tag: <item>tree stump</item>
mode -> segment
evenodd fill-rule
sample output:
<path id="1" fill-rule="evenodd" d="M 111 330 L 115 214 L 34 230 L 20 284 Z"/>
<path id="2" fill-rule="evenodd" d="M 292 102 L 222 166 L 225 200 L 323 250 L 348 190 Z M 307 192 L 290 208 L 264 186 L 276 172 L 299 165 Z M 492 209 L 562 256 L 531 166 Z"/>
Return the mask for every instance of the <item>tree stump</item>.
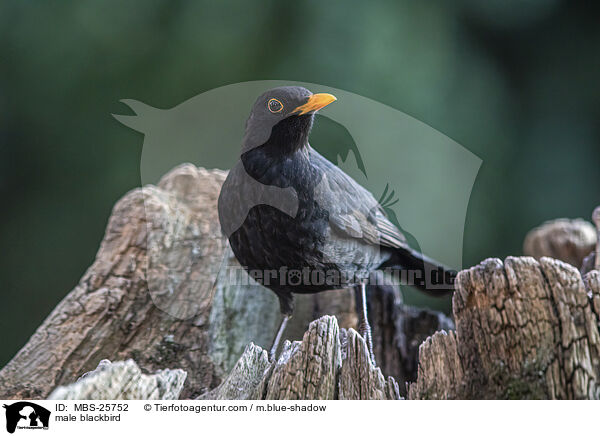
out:
<path id="1" fill-rule="evenodd" d="M 489 259 L 475 267 L 459 273 L 453 303 L 456 333 L 437 333 L 421 345 L 417 381 L 409 386 L 409 399 L 514 399 L 518 398 L 563 399 L 597 399 L 600 395 L 600 351 L 599 318 L 600 288 L 598 271 L 591 272 L 582 278 L 577 269 L 563 262 L 549 258 L 542 258 L 539 262 L 529 257 L 515 258 L 510 256 L 504 263 L 497 259 Z"/>
<path id="2" fill-rule="evenodd" d="M 216 204 L 220 187 L 227 173 L 217 170 L 206 170 L 186 163 L 167 173 L 155 187 L 151 185 L 131 191 L 115 205 L 96 259 L 77 285 L 49 315 L 28 342 L 0 372 L 0 398 L 37 399 L 46 398 L 56 387 L 75 383 L 82 374 L 94 370 L 101 360 L 122 361 L 133 360 L 143 373 L 152 374 L 170 368 L 183 370 L 188 375 L 179 398 L 194 398 L 214 390 L 228 375 L 250 342 L 264 348 L 270 344 L 280 318 L 277 298 L 269 291 L 252 282 L 239 284 L 227 276 L 237 265 L 220 231 Z M 452 326 L 452 322 L 440 314 L 403 306 L 399 297 L 388 290 L 370 289 L 369 298 L 377 351 L 384 374 L 396 377 L 403 392 L 406 382 L 416 377 L 416 357 L 419 342 L 438 329 Z M 296 312 L 287 332 L 287 340 L 301 339 L 312 320 L 327 314 L 336 315 L 340 326 L 345 329 L 356 328 L 354 294 L 346 289 L 314 295 L 299 296 Z M 332 344 L 342 340 L 344 333 L 338 338 L 331 338 Z"/>
<path id="3" fill-rule="evenodd" d="M 526 237 L 524 243 L 523 251 L 525 255 L 534 257 L 539 260 L 542 257 L 549 257 L 561 260 L 578 268 L 581 268 L 584 258 L 589 255 L 596 246 L 597 236 L 596 228 L 590 223 L 582 219 L 559 219 L 547 222 L 529 232 Z"/>
<path id="4" fill-rule="evenodd" d="M 152 399 L 159 400 L 169 400 L 178 399 L 187 375 L 183 370 L 163 370 L 151 375 L 142 374 L 141 370 L 133 360 L 112 363 L 107 360 L 102 360 L 96 369 L 83 375 L 77 382 L 67 386 L 60 386 L 51 393 L 48 399 L 53 400 L 103 400 L 107 399 L 118 400 L 148 400 Z"/>
<path id="5" fill-rule="evenodd" d="M 453 321 L 441 314 L 403 305 L 397 288 L 369 286 L 368 302 L 378 368 L 372 365 L 363 339 L 356 333 L 355 296 L 346 290 L 299 296 L 297 310 L 278 359 L 270 363 L 263 349 L 270 344 L 280 318 L 276 296 L 255 283 L 232 281 L 229 273 L 240 271 L 220 231 L 215 207 L 225 171 L 200 169 L 188 164 L 173 169 L 155 186 L 147 186 L 129 193 L 115 205 L 96 259 L 75 288 L 59 303 L 19 353 L 0 372 L 0 398 L 156 399 L 397 399 L 402 395 L 412 399 L 445 398 L 600 398 L 600 276 L 597 259 L 586 262 L 588 272 L 582 275 L 578 269 L 556 258 L 510 257 L 503 261 L 493 258 L 459 273 L 453 298 Z M 573 250 L 573 232 L 534 231 L 535 247 L 551 247 L 552 253 L 581 266 L 581 257 L 595 247 L 586 236 L 585 248 Z M 600 227 L 600 208 L 593 220 Z"/>

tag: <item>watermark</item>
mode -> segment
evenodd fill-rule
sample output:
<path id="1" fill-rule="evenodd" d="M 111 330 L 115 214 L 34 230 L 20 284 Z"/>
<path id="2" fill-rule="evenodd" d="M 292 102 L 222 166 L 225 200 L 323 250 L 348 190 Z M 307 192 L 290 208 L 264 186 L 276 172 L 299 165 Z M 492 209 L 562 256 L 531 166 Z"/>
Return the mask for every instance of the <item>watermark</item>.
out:
<path id="1" fill-rule="evenodd" d="M 240 155 L 250 112 L 258 96 L 277 86 L 301 86 L 313 92 L 335 95 L 336 102 L 319 111 L 309 138 L 312 147 L 337 167 L 372 194 L 379 202 L 365 211 L 360 203 L 343 210 L 332 210 L 329 216 L 337 218 L 329 225 L 335 230 L 341 228 L 350 236 L 364 239 L 370 237 L 353 220 L 368 220 L 380 212 L 403 236 L 412 248 L 456 270 L 461 269 L 464 226 L 471 191 L 482 161 L 467 149 L 433 128 L 396 109 L 347 91 L 312 83 L 270 80 L 238 83 L 214 89 L 195 96 L 170 109 L 159 109 L 135 100 L 123 100 L 133 111 L 134 115 L 114 115 L 120 122 L 144 134 L 140 171 L 143 185 L 162 183 L 171 186 L 180 182 L 162 177 L 178 165 L 189 162 L 198 167 L 228 170 L 240 165 Z M 147 283 L 154 302 L 160 309 L 180 318 L 189 318 L 197 314 L 216 289 L 215 283 L 226 286 L 250 286 L 254 283 L 271 284 L 285 282 L 285 286 L 348 286 L 365 279 L 364 274 L 354 274 L 351 268 L 341 266 L 363 263 L 365 247 L 357 245 L 355 250 L 340 251 L 334 231 L 322 242 L 323 263 L 338 266 L 308 271 L 288 265 L 288 271 L 283 275 L 279 267 L 274 269 L 242 269 L 237 267 L 223 235 L 211 225 L 195 222 L 193 213 L 186 212 L 204 207 L 195 201 L 195 192 L 202 192 L 203 186 L 189 182 L 181 191 L 185 193 L 167 206 L 182 209 L 182 213 L 163 213 L 154 201 L 145 204 L 148 221 L 147 243 L 148 247 Z M 265 184 L 242 170 L 239 185 L 244 187 L 231 228 L 222 229 L 227 237 L 243 223 L 252 207 L 267 205 L 293 218 L 298 215 L 298 193 L 289 187 Z M 392 283 L 419 286 L 423 284 L 429 289 L 452 289 L 452 284 L 434 271 L 409 269 L 387 269 L 383 275 Z M 320 208 L 333 207 L 328 195 L 329 184 L 336 182 L 335 175 L 325 171 L 320 183 L 313 188 L 312 195 Z M 384 263 L 387 252 L 381 252 L 376 237 L 368 247 L 369 269 Z M 160 212 L 166 221 L 158 228 L 155 218 Z M 269 103 L 272 111 L 280 112 L 277 103 Z"/>
<path id="2" fill-rule="evenodd" d="M 267 287 L 275 285 L 292 289 L 297 288 L 300 293 L 303 288 L 324 287 L 335 289 L 346 287 L 356 286 L 362 283 L 379 286 L 395 286 L 402 285 L 406 286 L 429 287 L 435 289 L 452 289 L 454 282 L 453 278 L 456 271 L 439 268 L 428 271 L 387 267 L 379 270 L 380 274 L 373 274 L 366 278 L 364 273 L 360 274 L 355 272 L 341 271 L 337 269 L 289 268 L 284 266 L 277 269 L 253 269 L 235 265 L 227 268 L 226 277 L 227 283 L 234 286 L 249 286 L 257 283 Z"/>
<path id="3" fill-rule="evenodd" d="M 26 401 L 20 401 L 8 405 L 4 404 L 6 423 L 6 431 L 11 434 L 15 432 L 15 430 L 38 430 L 42 429 L 46 430 L 49 428 L 49 424 L 51 412 L 47 409 L 35 403 Z"/>

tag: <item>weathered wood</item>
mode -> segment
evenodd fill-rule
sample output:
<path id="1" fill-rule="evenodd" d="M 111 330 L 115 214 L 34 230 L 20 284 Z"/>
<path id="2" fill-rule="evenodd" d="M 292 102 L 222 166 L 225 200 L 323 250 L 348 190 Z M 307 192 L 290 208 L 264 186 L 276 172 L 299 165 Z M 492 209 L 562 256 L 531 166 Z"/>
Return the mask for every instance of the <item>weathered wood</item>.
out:
<path id="1" fill-rule="evenodd" d="M 380 369 L 373 366 L 365 342 L 355 330 L 340 330 L 335 317 L 325 316 L 311 323 L 301 342 L 286 342 L 280 355 L 276 362 L 269 363 L 266 352 L 252 344 L 246 350 L 234 368 L 232 372 L 217 389 L 200 397 L 200 399 L 349 399 L 400 399 L 398 385 L 392 377 L 384 378 Z"/>
<path id="2" fill-rule="evenodd" d="M 247 344 L 253 342 L 265 348 L 270 344 L 280 318 L 277 298 L 269 291 L 251 282 L 246 284 L 231 281 L 230 273 L 238 266 L 221 234 L 216 211 L 218 194 L 226 173 L 218 170 L 207 170 L 187 164 L 176 168 L 164 176 L 158 184 L 131 191 L 115 205 L 96 259 L 78 284 L 50 314 L 24 347 L 0 372 L 0 398 L 45 398 L 56 386 L 74 383 L 80 375 L 95 368 L 102 359 L 117 361 L 133 359 L 143 372 L 151 374 L 164 368 L 180 368 L 188 374 L 181 398 L 196 397 L 218 386 L 235 365 Z M 286 336 L 289 340 L 300 339 L 313 319 L 326 314 L 336 314 L 343 328 L 356 327 L 354 294 L 347 289 L 319 294 L 299 296 L 296 311 Z M 392 342 L 396 336 L 395 318 L 387 314 L 390 323 L 374 328 L 375 340 L 381 343 L 388 356 L 402 355 Z M 402 385 L 407 379 L 394 359 L 382 359 L 385 374 L 397 376 Z M 401 303 L 394 301 L 386 305 L 374 303 L 372 318 L 380 321 L 386 312 L 394 313 Z M 431 335 L 438 327 L 428 321 L 417 330 Z M 414 341 L 410 330 L 399 333 L 407 341 Z"/>
<path id="3" fill-rule="evenodd" d="M 269 376 L 273 364 L 269 361 L 267 351 L 252 343 L 250 343 L 233 368 L 231 372 L 217 388 L 201 396 L 196 399 L 225 399 L 238 400 L 261 399 L 263 395 L 263 389 L 262 385 Z"/>
<path id="4" fill-rule="evenodd" d="M 378 365 L 384 374 L 394 377 L 400 388 L 400 394 L 406 396 L 406 383 L 416 380 L 418 363 L 418 352 L 420 344 L 435 332 L 442 330 L 449 331 L 454 329 L 454 323 L 450 318 L 439 312 L 403 305 L 399 287 L 386 286 L 384 287 L 368 287 L 367 293 L 369 312 L 369 317 L 372 329 L 375 357 Z"/>
<path id="5" fill-rule="evenodd" d="M 325 316 L 311 323 L 301 342 L 285 342 L 282 352 L 276 362 L 269 362 L 266 351 L 252 343 L 248 345 L 231 372 L 218 387 L 197 398 L 202 400 L 250 399 L 399 399 L 400 395 L 397 383 L 392 377 L 384 378 L 380 369 L 373 366 L 364 340 L 353 330 L 339 329 L 336 318 L 331 316 Z M 48 399 L 79 399 L 83 400 L 124 399 L 178 399 L 187 374 L 180 369 L 159 371 L 152 375 L 144 375 L 133 360 L 112 363 L 106 360 L 101 362 L 96 369 L 85 374 L 73 384 L 56 388 Z"/>
<path id="6" fill-rule="evenodd" d="M 179 369 L 172 370 L 168 369 L 159 371 L 152 375 L 144 375 L 133 360 L 112 363 L 107 360 L 103 360 L 94 371 L 88 372 L 73 384 L 59 387 L 52 392 L 48 399 L 55 400 L 142 400 L 169 400 L 178 399 L 183 387 L 187 373 Z"/>
<path id="7" fill-rule="evenodd" d="M 456 333 L 452 321 L 440 314 L 404 306 L 397 288 L 369 286 L 368 300 L 376 357 L 381 369 L 372 366 L 363 340 L 356 332 L 355 299 L 351 291 L 343 290 L 301 296 L 286 338 L 303 341 L 285 342 L 276 363 L 269 362 L 263 349 L 269 345 L 280 318 L 277 297 L 254 283 L 232 282 L 230 272 L 238 267 L 220 231 L 216 213 L 216 201 L 225 172 L 182 165 L 164 176 L 158 185 L 134 190 L 116 204 L 95 262 L 77 285 L 52 312 L 20 352 L 0 372 L 0 398 L 45 398 L 52 392 L 53 398 L 156 398 L 309 399 L 316 398 L 362 399 L 399 398 L 410 380 L 408 398 L 600 398 L 600 279 L 595 260 L 588 261 L 588 273 L 583 275 L 575 268 L 554 258 L 525 258 L 489 259 L 459 274 L 453 301 Z M 596 243 L 590 243 L 586 224 L 562 223 L 534 232 L 529 243 L 539 255 L 546 250 L 576 264 Z M 95 368 L 106 357 L 118 363 L 102 366 L 78 381 L 80 375 Z M 600 226 L 600 209 L 593 219 Z M 326 314 L 337 314 L 339 322 Z"/>
<path id="8" fill-rule="evenodd" d="M 594 271 L 582 278 L 578 270 L 571 266 L 555 259 L 543 258 L 538 261 L 529 257 L 515 258 L 510 256 L 504 263 L 497 259 L 489 259 L 475 267 L 459 273 L 453 304 L 456 334 L 437 333 L 421 345 L 417 381 L 409 386 L 409 399 L 441 398 L 521 398 L 584 399 L 600 397 L 600 372 L 599 295 L 598 272 Z"/>
<path id="9" fill-rule="evenodd" d="M 132 191 L 116 204 L 96 259 L 77 286 L 52 312 L 21 351 L 0 372 L 0 398 L 44 398 L 56 386 L 73 382 L 83 373 L 94 368 L 101 359 L 124 360 L 132 358 L 147 374 L 166 367 L 176 367 L 187 371 L 188 377 L 184 395 L 198 394 L 217 385 L 220 381 L 218 365 L 223 361 L 209 359 L 211 348 L 227 342 L 218 318 L 210 325 L 212 301 L 207 297 L 206 285 L 212 286 L 212 278 L 224 255 L 225 246 L 217 237 L 219 230 L 214 204 L 225 173 L 218 171 L 208 171 L 185 165 L 166 175 L 158 185 Z M 265 293 L 259 293 L 249 305 L 268 306 L 269 300 Z M 216 288 L 217 298 L 224 299 L 236 290 Z M 276 324 L 275 318 L 268 310 L 263 319 L 263 325 Z M 256 326 L 237 326 L 234 321 L 233 330 L 256 330 Z M 228 309 L 237 309 L 240 305 L 231 304 Z"/>
<path id="10" fill-rule="evenodd" d="M 593 225 L 582 219 L 559 219 L 547 222 L 529 232 L 524 241 L 523 253 L 527 256 L 532 256 L 539 260 L 542 257 L 549 257 L 561 260 L 578 268 L 582 266 L 584 258 L 595 248 L 597 239 L 597 232 Z"/>

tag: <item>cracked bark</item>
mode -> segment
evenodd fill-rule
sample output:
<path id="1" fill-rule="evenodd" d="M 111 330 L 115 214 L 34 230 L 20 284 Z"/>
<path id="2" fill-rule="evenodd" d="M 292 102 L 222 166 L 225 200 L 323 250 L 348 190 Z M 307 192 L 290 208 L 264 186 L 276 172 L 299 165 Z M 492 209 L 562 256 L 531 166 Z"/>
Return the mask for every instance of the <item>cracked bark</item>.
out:
<path id="1" fill-rule="evenodd" d="M 174 169 L 163 177 L 157 185 L 131 191 L 115 205 L 96 259 L 75 288 L 59 303 L 16 356 L 0 372 L 0 398 L 45 399 L 56 387 L 75 383 L 81 374 L 94 370 L 101 360 L 122 361 L 133 359 L 144 374 L 152 374 L 168 368 L 182 369 L 188 375 L 179 398 L 193 398 L 213 390 L 227 377 L 249 343 L 253 342 L 262 347 L 269 346 L 279 321 L 279 305 L 274 294 L 254 284 L 232 284 L 231 275 L 237 265 L 221 235 L 216 210 L 218 194 L 226 173 L 218 170 L 207 170 L 186 164 Z M 382 292 L 371 292 L 372 318 L 388 320 L 374 329 L 375 340 L 383 344 L 379 352 L 384 373 L 395 376 L 403 389 L 404 382 L 415 376 L 416 342 L 450 322 L 441 315 L 423 316 L 426 312 L 405 308 L 397 297 Z M 287 332 L 287 340 L 301 339 L 311 321 L 325 314 L 335 314 L 342 328 L 356 327 L 355 303 L 352 291 L 340 290 L 314 295 L 299 296 L 295 315 Z M 395 342 L 414 345 L 399 349 Z"/>
<path id="2" fill-rule="evenodd" d="M 276 363 L 270 364 L 263 349 L 269 345 L 280 318 L 276 296 L 255 284 L 233 284 L 230 274 L 237 266 L 220 233 L 215 207 L 224 172 L 208 171 L 188 164 L 175 168 L 156 185 L 132 191 L 116 204 L 96 259 L 75 288 L 60 302 L 17 355 L 0 372 L 0 398 L 39 399 L 51 395 L 73 398 L 307 398 L 371 399 L 398 398 L 411 380 L 407 398 L 598 398 L 600 370 L 600 277 L 593 261 L 586 275 L 558 259 L 526 257 L 488 260 L 459 274 L 453 301 L 454 324 L 443 315 L 404 306 L 396 290 L 371 288 L 368 296 L 376 356 L 381 368 L 372 368 L 363 340 L 357 335 L 354 295 L 344 290 L 300 297 L 285 345 Z M 80 375 L 93 370 L 103 358 L 116 362 L 109 371 L 100 371 L 78 381 Z M 539 246 L 558 247 L 571 237 L 539 242 Z M 552 239 L 556 233 L 543 231 L 538 237 Z M 114 390 L 101 389 L 107 376 Z M 126 386 L 118 390 L 119 380 L 125 380 Z"/>
<path id="3" fill-rule="evenodd" d="M 302 340 L 291 343 L 287 340 L 277 361 L 270 364 L 266 352 L 253 344 L 249 345 L 231 373 L 218 388 L 198 398 L 201 399 L 256 399 L 279 400 L 320 399 L 401 399 L 398 385 L 392 377 L 385 378 L 379 368 L 374 367 L 369 357 L 367 347 L 362 337 L 353 329 L 339 329 L 336 318 L 331 316 L 324 316 L 311 323 Z"/>
<path id="4" fill-rule="evenodd" d="M 133 400 L 137 399 L 152 400 L 171 400 L 178 399 L 187 375 L 184 371 L 179 369 L 171 370 L 162 370 L 152 375 L 144 375 L 133 360 L 112 363 L 107 360 L 102 360 L 96 369 L 83 375 L 78 381 L 70 385 L 57 387 L 50 395 L 48 399 L 53 400 L 102 400 L 106 399 L 123 400 Z"/>
<path id="5" fill-rule="evenodd" d="M 542 258 L 538 261 L 529 257 L 509 257 L 503 263 L 498 259 L 488 259 L 477 266 L 459 273 L 453 304 L 456 332 L 449 334 L 437 333 L 421 345 L 417 381 L 409 386 L 409 399 L 493 398 L 596 399 L 600 396 L 600 343 L 598 309 L 600 285 L 598 271 L 594 271 L 582 277 L 577 269 L 556 259 Z"/>

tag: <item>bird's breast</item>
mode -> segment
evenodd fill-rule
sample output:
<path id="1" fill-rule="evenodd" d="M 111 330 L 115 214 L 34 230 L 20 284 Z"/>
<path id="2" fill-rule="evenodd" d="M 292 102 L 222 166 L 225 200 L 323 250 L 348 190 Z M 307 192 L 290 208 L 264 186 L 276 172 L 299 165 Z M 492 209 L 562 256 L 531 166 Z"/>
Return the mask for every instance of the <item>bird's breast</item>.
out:
<path id="1" fill-rule="evenodd" d="M 256 205 L 250 209 L 242 225 L 229 239 L 233 250 L 242 265 L 250 267 L 264 268 L 295 267 L 310 266 L 320 264 L 323 245 L 328 236 L 327 214 L 316 205 L 308 204 L 300 198 L 297 213 L 293 216 L 275 207 L 265 204 Z"/>

